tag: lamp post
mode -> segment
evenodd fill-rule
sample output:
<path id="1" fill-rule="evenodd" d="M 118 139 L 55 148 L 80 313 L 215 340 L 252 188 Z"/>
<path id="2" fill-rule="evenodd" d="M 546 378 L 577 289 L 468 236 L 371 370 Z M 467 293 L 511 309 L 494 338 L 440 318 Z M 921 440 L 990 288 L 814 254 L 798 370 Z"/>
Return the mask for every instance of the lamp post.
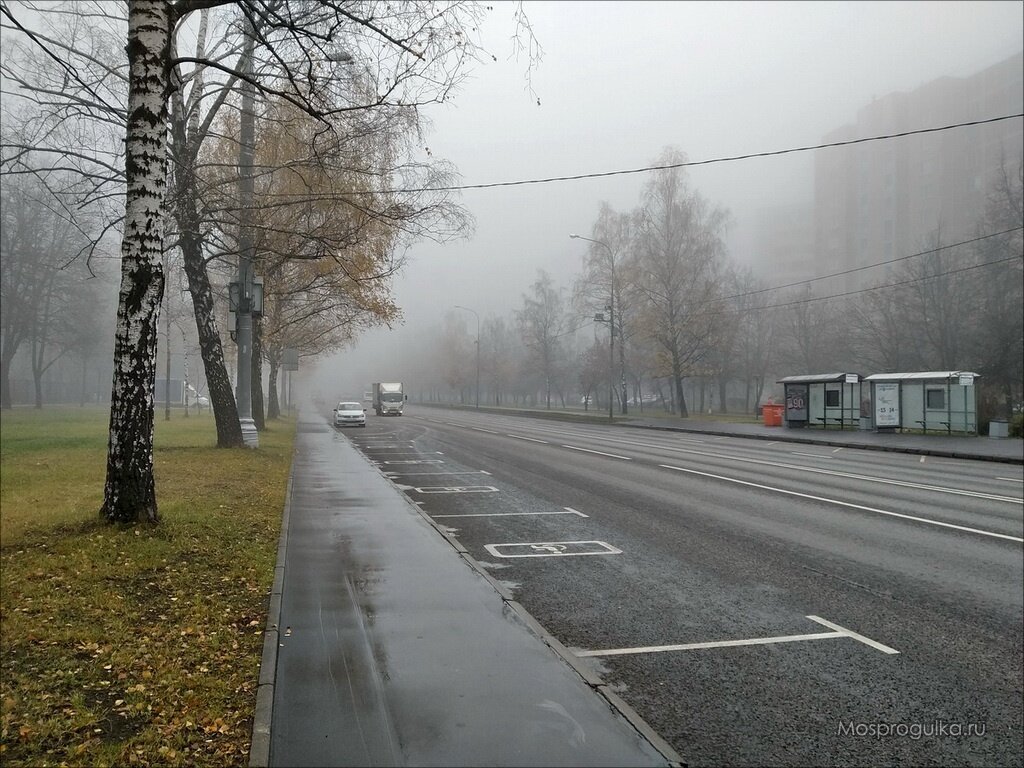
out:
<path id="1" fill-rule="evenodd" d="M 577 234 L 569 234 L 570 239 L 581 239 L 604 247 L 609 254 L 611 283 L 610 288 L 610 300 L 608 305 L 610 334 L 609 351 L 609 420 L 613 421 L 614 381 L 614 353 L 615 319 L 614 305 L 615 295 L 615 272 L 614 253 L 609 245 L 602 241 L 585 237 Z M 626 414 L 626 387 L 624 373 L 624 357 L 621 386 L 622 395 L 621 404 L 622 413 Z M 594 317 L 595 321 L 604 322 L 603 315 L 599 313 Z M 620 358 L 623 349 L 620 343 Z"/>
<path id="2" fill-rule="evenodd" d="M 479 410 L 480 386 L 480 319 L 478 313 L 473 309 L 455 304 L 455 308 L 471 312 L 476 318 L 477 327 L 476 336 L 476 403 L 475 407 Z"/>

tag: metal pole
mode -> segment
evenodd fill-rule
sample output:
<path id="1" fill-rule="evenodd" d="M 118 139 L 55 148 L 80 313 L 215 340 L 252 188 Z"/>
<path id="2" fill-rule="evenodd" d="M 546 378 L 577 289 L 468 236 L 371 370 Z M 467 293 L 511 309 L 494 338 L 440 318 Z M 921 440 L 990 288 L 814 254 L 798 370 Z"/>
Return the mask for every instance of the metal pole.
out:
<path id="1" fill-rule="evenodd" d="M 609 353 L 610 357 L 609 368 L 609 420 L 613 421 L 614 415 L 613 410 L 614 392 L 615 388 L 614 383 L 614 303 L 609 303 L 609 327 L 610 331 L 609 344 Z"/>
<path id="2" fill-rule="evenodd" d="M 609 254 L 610 284 L 609 323 L 610 337 L 609 392 L 609 420 L 613 421 L 614 416 L 613 405 L 615 394 L 614 355 L 614 346 L 615 326 L 614 313 L 615 291 L 615 256 L 610 246 L 605 242 L 575 234 L 569 234 L 570 239 L 581 239 L 604 247 Z M 621 386 L 622 396 L 621 413 L 626 414 L 626 388 L 624 374 L 624 362 L 623 360 L 622 382 Z"/>
<path id="3" fill-rule="evenodd" d="M 239 68 L 242 72 L 238 193 L 240 213 L 239 240 L 237 331 L 236 337 L 238 346 L 236 403 L 244 442 L 249 447 L 258 448 L 258 435 L 252 415 L 251 377 L 253 333 L 252 328 L 252 298 L 254 246 L 252 235 L 252 210 L 254 203 L 254 187 L 253 172 L 255 144 L 254 88 L 251 81 L 254 37 L 250 24 L 246 20 L 245 33 L 245 44 Z"/>

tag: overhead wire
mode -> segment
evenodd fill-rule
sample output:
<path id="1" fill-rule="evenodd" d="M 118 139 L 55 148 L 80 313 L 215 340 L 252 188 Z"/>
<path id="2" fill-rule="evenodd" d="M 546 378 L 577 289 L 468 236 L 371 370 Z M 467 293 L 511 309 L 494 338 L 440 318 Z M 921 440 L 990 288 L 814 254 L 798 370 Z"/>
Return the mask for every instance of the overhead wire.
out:
<path id="1" fill-rule="evenodd" d="M 757 158 L 770 157 L 836 147 L 840 147 L 917 135 L 946 131 L 959 128 L 982 125 L 1024 117 L 1024 112 L 1002 116 L 941 126 L 818 144 L 791 148 L 700 160 L 648 166 L 638 168 L 501 182 L 413 188 L 380 189 L 379 194 L 393 194 L 427 192 L 447 192 L 542 184 L 644 173 L 661 170 L 695 167 Z"/>

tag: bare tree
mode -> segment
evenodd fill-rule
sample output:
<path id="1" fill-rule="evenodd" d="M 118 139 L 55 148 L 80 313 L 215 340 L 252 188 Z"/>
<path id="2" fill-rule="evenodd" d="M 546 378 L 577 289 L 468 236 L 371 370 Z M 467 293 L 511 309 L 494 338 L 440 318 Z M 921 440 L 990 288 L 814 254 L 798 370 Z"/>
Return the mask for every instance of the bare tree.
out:
<path id="1" fill-rule="evenodd" d="M 520 334 L 528 355 L 528 360 L 541 377 L 539 383 L 544 393 L 546 408 L 551 409 L 552 387 L 559 387 L 560 362 L 563 358 L 563 337 L 567 327 L 567 322 L 562 291 L 555 287 L 550 276 L 543 270 L 539 270 L 530 294 L 523 296 L 523 308 L 515 313 Z"/>
<path id="2" fill-rule="evenodd" d="M 173 67 L 192 63 L 235 76 L 240 46 L 224 57 L 173 57 L 174 29 L 195 10 L 227 6 L 240 12 L 256 35 L 254 55 L 263 63 L 252 84 L 291 103 L 329 126 L 332 116 L 387 105 L 415 111 L 418 106 L 448 99 L 477 53 L 469 35 L 483 9 L 478 5 L 453 2 L 431 7 L 413 3 L 354 2 L 343 6 L 329 0 L 285 4 L 272 0 L 128 0 L 126 70 L 109 50 L 101 64 L 103 94 L 67 60 L 77 56 L 86 72 L 93 61 L 58 37 L 30 33 L 5 3 L 0 7 L 11 28 L 25 34 L 65 69 L 77 91 L 52 110 L 56 121 L 71 125 L 70 117 L 89 117 L 92 125 L 124 129 L 124 174 L 120 174 L 118 144 L 107 142 L 109 157 L 66 150 L 67 146 L 95 147 L 86 140 L 65 145 L 61 157 L 73 157 L 87 166 L 82 178 L 125 183 L 122 249 L 122 278 L 115 343 L 115 358 L 107 473 L 102 514 L 110 521 L 158 520 L 152 465 L 153 401 L 157 323 L 164 281 L 161 263 L 167 183 L 166 158 L 169 96 L 184 82 Z M 339 70 L 355 58 L 375 77 L 368 103 Z M 116 84 L 127 85 L 127 110 L 118 96 Z M 40 106 L 66 87 L 36 97 Z M 398 176 L 399 183 L 409 182 L 414 176 Z M 105 22 L 110 19 L 104 9 L 97 16 Z M 380 189 L 395 176 L 380 178 Z M 199 301 L 196 312 L 209 309 Z"/>
<path id="3" fill-rule="evenodd" d="M 643 205 L 638 217 L 635 260 L 631 265 L 634 289 L 640 298 L 638 309 L 641 332 L 656 343 L 672 380 L 680 417 L 688 414 L 682 382 L 708 354 L 714 333 L 721 288 L 724 247 L 721 238 L 729 215 L 723 210 L 709 205 L 697 192 L 689 187 L 683 169 L 675 167 L 655 172 L 643 191 Z M 668 150 L 656 161 L 659 166 L 679 165 L 686 157 L 674 150 Z"/>

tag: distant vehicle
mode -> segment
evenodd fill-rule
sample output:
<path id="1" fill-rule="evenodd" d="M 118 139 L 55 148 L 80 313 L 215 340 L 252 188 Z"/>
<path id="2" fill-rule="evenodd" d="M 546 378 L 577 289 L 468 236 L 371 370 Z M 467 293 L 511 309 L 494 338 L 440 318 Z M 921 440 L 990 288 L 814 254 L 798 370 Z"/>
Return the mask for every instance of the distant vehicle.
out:
<path id="1" fill-rule="evenodd" d="M 374 411 L 378 416 L 387 415 L 402 415 L 405 401 L 407 397 L 403 392 L 403 385 L 399 382 L 374 382 L 372 386 Z"/>
<path id="2" fill-rule="evenodd" d="M 366 411 L 359 402 L 345 401 L 341 401 L 334 410 L 334 426 L 339 427 L 352 426 L 366 427 Z"/>

